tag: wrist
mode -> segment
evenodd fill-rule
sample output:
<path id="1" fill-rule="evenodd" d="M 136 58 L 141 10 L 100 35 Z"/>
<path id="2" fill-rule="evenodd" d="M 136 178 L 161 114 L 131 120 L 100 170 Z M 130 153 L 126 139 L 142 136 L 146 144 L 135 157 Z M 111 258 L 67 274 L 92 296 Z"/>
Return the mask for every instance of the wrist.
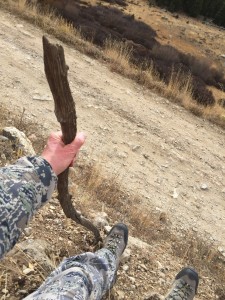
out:
<path id="1" fill-rule="evenodd" d="M 47 164 L 56 175 L 58 175 L 57 172 L 56 167 L 55 169 L 54 164 L 52 160 L 51 156 L 47 155 L 46 153 L 42 153 L 41 156 L 46 162 Z"/>

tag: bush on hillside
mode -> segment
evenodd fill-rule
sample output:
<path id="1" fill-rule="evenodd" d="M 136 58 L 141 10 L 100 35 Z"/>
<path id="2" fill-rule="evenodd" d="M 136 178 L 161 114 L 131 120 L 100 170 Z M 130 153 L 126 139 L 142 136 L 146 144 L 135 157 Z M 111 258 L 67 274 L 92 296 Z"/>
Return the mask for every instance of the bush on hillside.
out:
<path id="1" fill-rule="evenodd" d="M 117 4 L 121 6 L 126 7 L 128 4 L 123 0 L 103 0 L 106 2 L 114 4 Z"/>
<path id="2" fill-rule="evenodd" d="M 224 74 L 222 70 L 218 68 L 212 68 L 212 64 L 207 60 L 203 58 L 197 58 L 187 54 L 182 53 L 170 45 L 161 45 L 156 39 L 156 32 L 149 26 L 139 20 L 136 20 L 133 15 L 128 15 L 115 8 L 103 6 L 85 6 L 75 3 L 73 9 L 76 13 L 75 17 L 71 14 L 71 10 L 67 11 L 67 6 L 64 5 L 63 9 L 59 10 L 63 16 L 73 23 L 73 25 L 81 30 L 83 36 L 91 40 L 98 45 L 104 47 L 106 41 L 110 39 L 119 42 L 125 43 L 127 47 L 131 49 L 130 53 L 129 62 L 140 68 L 147 68 L 149 64 L 145 62 L 152 62 L 157 73 L 164 82 L 169 83 L 171 78 L 171 72 L 180 72 L 192 75 L 195 79 L 193 89 L 194 96 L 198 102 L 204 105 L 212 105 L 215 101 L 211 92 L 207 90 L 207 85 L 212 85 L 218 88 L 221 83 L 225 84 Z M 146 67 L 143 67 L 143 63 L 145 63 Z M 60 2 L 60 8 L 63 4 Z"/>
<path id="3" fill-rule="evenodd" d="M 215 24 L 225 27 L 225 0 L 155 0 L 156 4 L 162 7 L 167 7 L 169 10 L 174 11 L 183 11 L 189 15 L 193 17 L 196 17 L 200 15 L 204 16 L 208 18 L 212 19 Z"/>
<path id="4" fill-rule="evenodd" d="M 204 106 L 210 106 L 215 104 L 215 100 L 211 91 L 209 91 L 205 83 L 198 77 L 194 76 L 192 82 L 193 90 L 192 88 L 193 96 L 199 104 L 203 105 Z"/>

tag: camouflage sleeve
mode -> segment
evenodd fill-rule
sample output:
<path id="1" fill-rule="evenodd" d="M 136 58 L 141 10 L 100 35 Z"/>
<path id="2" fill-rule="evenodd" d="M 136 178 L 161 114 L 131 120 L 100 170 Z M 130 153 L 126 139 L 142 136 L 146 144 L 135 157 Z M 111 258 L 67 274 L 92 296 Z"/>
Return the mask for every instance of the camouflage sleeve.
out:
<path id="1" fill-rule="evenodd" d="M 41 157 L 34 156 L 32 157 L 24 157 L 18 160 L 14 165 L 10 165 L 6 167 L 0 168 L 0 258 L 15 245 L 22 231 L 36 211 L 49 200 L 56 186 L 57 181 L 57 177 L 48 162 Z"/>

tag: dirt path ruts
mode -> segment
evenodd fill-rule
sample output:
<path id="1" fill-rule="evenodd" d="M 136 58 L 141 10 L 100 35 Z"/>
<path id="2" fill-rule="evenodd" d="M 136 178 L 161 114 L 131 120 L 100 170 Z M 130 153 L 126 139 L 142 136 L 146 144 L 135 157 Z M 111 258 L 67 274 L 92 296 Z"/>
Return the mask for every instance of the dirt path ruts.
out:
<path id="1" fill-rule="evenodd" d="M 79 128 L 87 132 L 88 138 L 84 151 L 101 162 L 109 173 L 117 172 L 127 189 L 140 195 L 144 207 L 151 203 L 157 210 L 165 211 L 173 221 L 174 227 L 187 227 L 218 241 L 221 245 L 225 246 L 225 167 L 224 163 L 225 155 L 224 131 L 190 114 L 183 109 L 127 80 L 116 74 L 112 73 L 102 64 L 64 45 L 66 60 L 70 68 L 69 75 L 71 87 L 77 106 Z M 43 95 L 50 94 L 43 71 L 42 48 L 42 31 L 7 13 L 0 11 L 0 101 L 5 104 L 13 113 L 17 110 L 21 111 L 23 107 L 45 127 L 47 132 L 59 127 L 53 114 L 53 101 L 36 101 L 31 98 L 37 93 Z M 202 184 L 207 184 L 208 190 L 201 189 Z M 173 198 L 174 190 L 178 197 Z"/>

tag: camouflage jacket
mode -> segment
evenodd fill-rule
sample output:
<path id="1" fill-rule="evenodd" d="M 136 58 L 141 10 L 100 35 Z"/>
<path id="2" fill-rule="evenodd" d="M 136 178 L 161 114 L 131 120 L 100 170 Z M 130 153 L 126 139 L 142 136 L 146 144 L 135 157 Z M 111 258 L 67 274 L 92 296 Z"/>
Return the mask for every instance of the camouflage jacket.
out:
<path id="1" fill-rule="evenodd" d="M 19 159 L 14 165 L 10 165 L 6 167 L 0 168 L 0 258 L 15 245 L 22 231 L 26 226 L 36 211 L 49 200 L 56 186 L 57 181 L 57 177 L 48 162 L 41 157 L 35 156 L 31 157 L 24 157 Z"/>

